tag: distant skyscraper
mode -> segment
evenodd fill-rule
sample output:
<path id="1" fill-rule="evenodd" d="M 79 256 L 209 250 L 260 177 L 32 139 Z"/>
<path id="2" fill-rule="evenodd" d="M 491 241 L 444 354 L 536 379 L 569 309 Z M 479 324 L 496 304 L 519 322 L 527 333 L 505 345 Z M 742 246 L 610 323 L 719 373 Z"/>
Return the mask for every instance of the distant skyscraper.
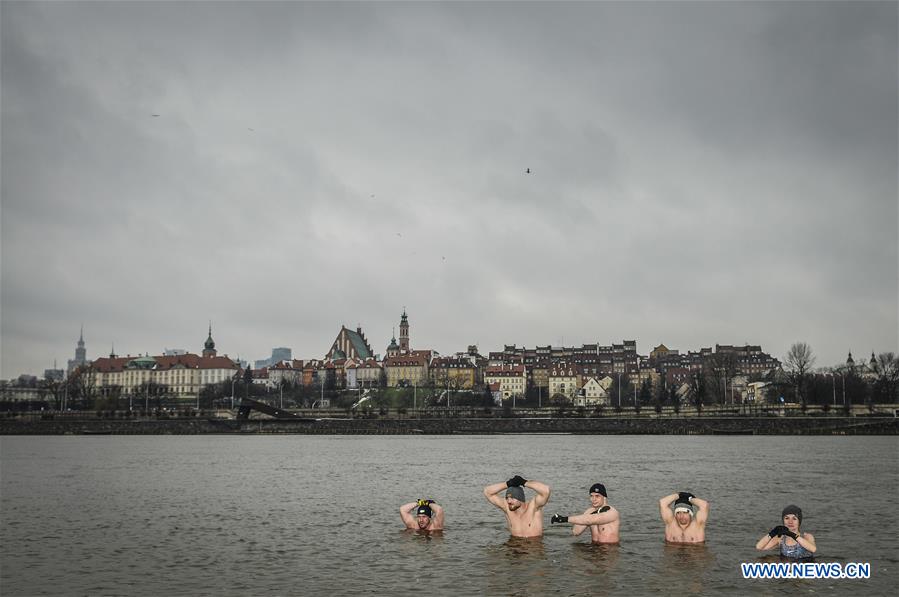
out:
<path id="1" fill-rule="evenodd" d="M 51 381 L 62 381 L 65 376 L 65 371 L 57 368 L 56 362 L 54 359 L 54 364 L 52 369 L 46 369 L 44 372 L 44 379 Z"/>
<path id="2" fill-rule="evenodd" d="M 75 358 L 68 361 L 67 373 L 71 373 L 76 368 L 87 364 L 85 343 L 83 337 L 83 326 L 82 326 L 80 335 L 75 352 Z"/>
<path id="3" fill-rule="evenodd" d="M 292 349 L 288 347 L 278 347 L 272 349 L 271 357 L 254 361 L 254 368 L 259 369 L 266 368 L 283 361 L 292 361 Z"/>
<path id="4" fill-rule="evenodd" d="M 288 361 L 292 360 L 292 349 L 288 347 L 278 347 L 272 349 L 272 357 L 271 355 L 272 364 L 277 363 L 283 361 Z"/>

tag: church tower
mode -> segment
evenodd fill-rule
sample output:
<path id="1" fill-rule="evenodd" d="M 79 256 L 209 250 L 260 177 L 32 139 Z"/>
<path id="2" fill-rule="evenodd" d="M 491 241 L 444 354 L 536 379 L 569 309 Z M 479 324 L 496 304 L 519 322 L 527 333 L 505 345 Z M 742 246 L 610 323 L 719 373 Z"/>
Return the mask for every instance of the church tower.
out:
<path id="1" fill-rule="evenodd" d="M 400 326 L 400 332 L 399 345 L 400 351 L 404 353 L 410 351 L 409 336 L 409 325 L 405 307 L 401 317 Z"/>
<path id="2" fill-rule="evenodd" d="M 389 357 L 396 356 L 399 354 L 400 350 L 396 340 L 395 333 L 393 333 L 391 341 L 386 351 L 386 356 Z"/>
<path id="3" fill-rule="evenodd" d="M 210 321 L 208 336 L 205 342 L 204 347 L 202 354 L 203 357 L 215 357 L 217 353 L 214 342 L 211 335 L 211 323 Z"/>

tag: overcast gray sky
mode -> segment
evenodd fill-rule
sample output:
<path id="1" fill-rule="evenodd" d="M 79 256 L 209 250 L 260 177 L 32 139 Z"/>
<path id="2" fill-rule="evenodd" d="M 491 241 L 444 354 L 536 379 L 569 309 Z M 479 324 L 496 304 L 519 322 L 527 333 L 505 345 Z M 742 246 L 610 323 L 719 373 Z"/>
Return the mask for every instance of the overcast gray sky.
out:
<path id="1" fill-rule="evenodd" d="M 72 357 L 82 322 L 89 357 L 160 352 L 166 347 L 201 351 L 210 319 L 219 351 L 251 360 L 268 357 L 273 346 L 292 346 L 295 358 L 321 358 L 341 327 L 361 324 L 375 351 L 383 354 L 405 305 L 410 318 L 412 346 L 452 353 L 476 342 L 484 353 L 509 345 L 608 343 L 635 338 L 643 355 L 660 343 L 685 351 L 721 344 L 754 343 L 780 359 L 796 340 L 810 343 L 822 367 L 899 346 L 897 170 L 897 2 L 495 3 L 33 3 L 2 2 L 2 24 L 2 370 L 0 378 L 35 373 Z"/>

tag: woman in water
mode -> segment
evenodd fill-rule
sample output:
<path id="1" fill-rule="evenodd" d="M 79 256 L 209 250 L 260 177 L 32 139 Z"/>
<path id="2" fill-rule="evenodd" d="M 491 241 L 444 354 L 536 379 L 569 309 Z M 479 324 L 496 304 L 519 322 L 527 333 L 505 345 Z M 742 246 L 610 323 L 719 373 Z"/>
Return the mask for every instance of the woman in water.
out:
<path id="1" fill-rule="evenodd" d="M 783 524 L 775 527 L 765 535 L 760 538 L 756 545 L 756 550 L 769 550 L 779 547 L 781 556 L 791 558 L 805 558 L 813 556 L 817 549 L 814 537 L 811 533 L 799 531 L 802 520 L 802 511 L 798 506 L 790 505 L 783 509 L 782 516 Z"/>

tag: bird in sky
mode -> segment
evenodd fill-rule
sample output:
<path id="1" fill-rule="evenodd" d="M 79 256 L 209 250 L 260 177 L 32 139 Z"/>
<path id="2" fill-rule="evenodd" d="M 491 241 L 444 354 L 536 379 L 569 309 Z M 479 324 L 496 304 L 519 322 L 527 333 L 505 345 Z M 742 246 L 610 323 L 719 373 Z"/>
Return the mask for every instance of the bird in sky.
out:
<path id="1" fill-rule="evenodd" d="M 531 172 L 529 166 L 526 170 L 526 174 L 530 174 Z"/>
<path id="2" fill-rule="evenodd" d="M 255 132 L 253 128 L 249 128 L 248 126 L 248 131 L 253 132 Z"/>
<path id="3" fill-rule="evenodd" d="M 161 115 L 157 114 L 151 114 L 152 117 L 158 117 Z"/>

